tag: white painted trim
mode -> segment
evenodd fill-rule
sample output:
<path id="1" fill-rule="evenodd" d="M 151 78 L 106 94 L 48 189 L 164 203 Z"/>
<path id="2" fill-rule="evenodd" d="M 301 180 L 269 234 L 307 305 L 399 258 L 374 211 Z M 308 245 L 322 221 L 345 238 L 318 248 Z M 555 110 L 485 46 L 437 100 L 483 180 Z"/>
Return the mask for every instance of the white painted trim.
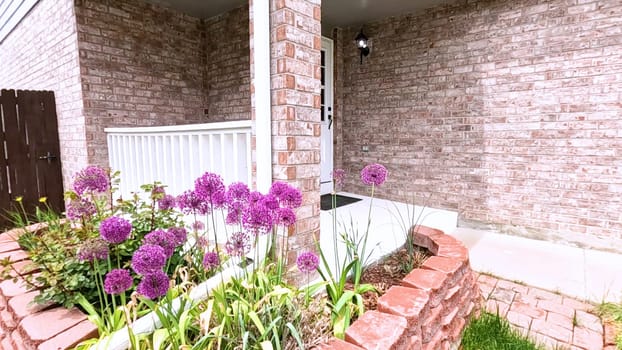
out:
<path id="1" fill-rule="evenodd" d="M 269 0 L 253 0 L 253 44 L 254 85 L 255 125 L 255 137 L 256 135 L 255 150 L 256 178 L 257 190 L 261 192 L 267 192 L 272 184 L 272 135 L 271 124 L 272 120 L 271 115 L 271 84 L 270 79 L 271 75 L 270 48 L 270 15 Z"/>
<path id="2" fill-rule="evenodd" d="M 213 123 L 193 124 L 147 127 L 118 127 L 106 128 L 103 130 L 107 133 L 165 133 L 176 132 L 199 131 L 225 130 L 234 129 L 242 129 L 252 127 L 252 120 L 242 120 L 240 121 L 221 122 Z"/>
<path id="3" fill-rule="evenodd" d="M 325 67 L 324 108 L 326 109 L 327 105 L 331 107 L 331 111 L 325 110 L 326 119 L 330 113 L 333 117 L 333 121 L 335 116 L 334 103 L 334 43 L 332 39 L 322 36 L 321 40 L 322 40 L 321 50 L 326 51 L 325 62 Z M 324 168 L 326 164 L 323 157 L 320 162 L 320 194 L 327 194 L 333 192 L 333 186 L 332 177 L 326 178 L 322 179 L 322 175 L 325 175 Z M 327 131 L 329 134 L 328 144 L 330 145 L 330 167 L 332 172 L 334 168 L 335 159 L 334 148 L 334 121 L 330 130 L 326 130 L 322 124 L 321 132 L 323 133 Z M 321 142 L 324 142 L 325 135 L 321 134 Z M 321 150 L 323 151 L 323 146 L 321 146 Z"/>
<path id="4" fill-rule="evenodd" d="M 39 0 L 19 0 L 17 1 L 0 1 L 0 42 L 1 44 L 4 40 L 11 32 L 15 28 L 34 6 Z"/>

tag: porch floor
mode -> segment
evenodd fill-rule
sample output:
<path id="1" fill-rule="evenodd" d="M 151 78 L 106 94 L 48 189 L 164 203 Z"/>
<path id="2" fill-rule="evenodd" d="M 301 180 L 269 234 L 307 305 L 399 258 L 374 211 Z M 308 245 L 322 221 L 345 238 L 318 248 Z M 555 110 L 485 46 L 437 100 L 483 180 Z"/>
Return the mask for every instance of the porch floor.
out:
<path id="1" fill-rule="evenodd" d="M 618 302 L 622 300 L 622 255 L 573 247 L 566 245 L 485 231 L 457 227 L 457 213 L 445 210 L 426 208 L 419 222 L 424 225 L 439 229 L 461 240 L 469 250 L 471 267 L 476 271 L 490 274 L 512 281 L 519 281 L 525 284 L 595 303 L 606 301 Z M 367 250 L 370 255 L 369 262 L 375 261 L 405 243 L 405 227 L 410 227 L 409 212 L 412 218 L 412 206 L 406 204 L 374 198 Z M 335 210 L 337 230 L 338 234 L 358 231 L 359 237 L 365 232 L 371 198 L 351 193 L 340 194 L 363 199 L 361 201 L 340 207 Z M 332 237 L 333 211 L 328 210 L 320 213 L 321 229 L 320 243 L 330 265 L 334 266 L 333 241 Z M 338 259 L 343 260 L 345 249 L 343 244 L 338 244 Z M 421 208 L 417 207 L 415 211 L 415 218 L 420 214 Z"/>

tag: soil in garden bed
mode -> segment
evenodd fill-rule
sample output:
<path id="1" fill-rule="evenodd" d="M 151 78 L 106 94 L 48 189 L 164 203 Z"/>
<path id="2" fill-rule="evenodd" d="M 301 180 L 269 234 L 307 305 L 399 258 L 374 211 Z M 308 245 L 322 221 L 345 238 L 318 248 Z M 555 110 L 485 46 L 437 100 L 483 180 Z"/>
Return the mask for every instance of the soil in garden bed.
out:
<path id="1" fill-rule="evenodd" d="M 363 295 L 365 310 L 377 310 L 377 299 L 384 294 L 392 285 L 401 285 L 401 280 L 414 269 L 421 267 L 427 258 L 432 255 L 426 248 L 416 246 L 414 253 L 414 264 L 412 269 L 407 269 L 405 264 L 409 259 L 407 248 L 403 247 L 377 261 L 365 269 L 361 278 L 361 283 L 366 283 L 370 284 L 376 288 L 379 293 L 368 292 Z M 353 283 L 348 283 L 348 289 L 353 289 Z"/>

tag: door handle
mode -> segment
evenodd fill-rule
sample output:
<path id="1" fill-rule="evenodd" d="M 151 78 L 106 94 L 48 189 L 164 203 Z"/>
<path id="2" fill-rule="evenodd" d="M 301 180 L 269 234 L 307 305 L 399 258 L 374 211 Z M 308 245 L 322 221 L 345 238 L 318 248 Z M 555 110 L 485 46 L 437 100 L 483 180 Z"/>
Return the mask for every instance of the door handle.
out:
<path id="1" fill-rule="evenodd" d="M 47 160 L 49 164 L 52 160 L 57 158 L 57 157 L 51 154 L 52 153 L 48 151 L 46 155 L 40 156 L 37 158 L 40 160 Z"/>
<path id="2" fill-rule="evenodd" d="M 328 127 L 329 131 L 331 129 L 332 123 L 333 122 L 332 115 L 329 114 L 328 117 L 329 122 Z"/>

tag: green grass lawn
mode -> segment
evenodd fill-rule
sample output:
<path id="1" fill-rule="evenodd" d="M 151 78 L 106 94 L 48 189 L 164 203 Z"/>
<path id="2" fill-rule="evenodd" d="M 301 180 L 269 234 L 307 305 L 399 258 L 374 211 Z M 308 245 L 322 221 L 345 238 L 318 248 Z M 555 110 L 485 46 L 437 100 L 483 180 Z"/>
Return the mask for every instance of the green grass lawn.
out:
<path id="1" fill-rule="evenodd" d="M 618 349 L 622 349 L 622 303 L 619 304 L 615 303 L 603 303 L 598 306 L 598 311 L 601 317 L 605 320 L 613 323 L 617 333 L 615 340 Z"/>
<path id="2" fill-rule="evenodd" d="M 509 323 L 504 319 L 495 314 L 482 312 L 481 316 L 477 319 L 472 320 L 463 333 L 462 346 L 462 350 L 541 350 L 545 348 L 536 345 L 531 341 L 510 327 Z"/>

